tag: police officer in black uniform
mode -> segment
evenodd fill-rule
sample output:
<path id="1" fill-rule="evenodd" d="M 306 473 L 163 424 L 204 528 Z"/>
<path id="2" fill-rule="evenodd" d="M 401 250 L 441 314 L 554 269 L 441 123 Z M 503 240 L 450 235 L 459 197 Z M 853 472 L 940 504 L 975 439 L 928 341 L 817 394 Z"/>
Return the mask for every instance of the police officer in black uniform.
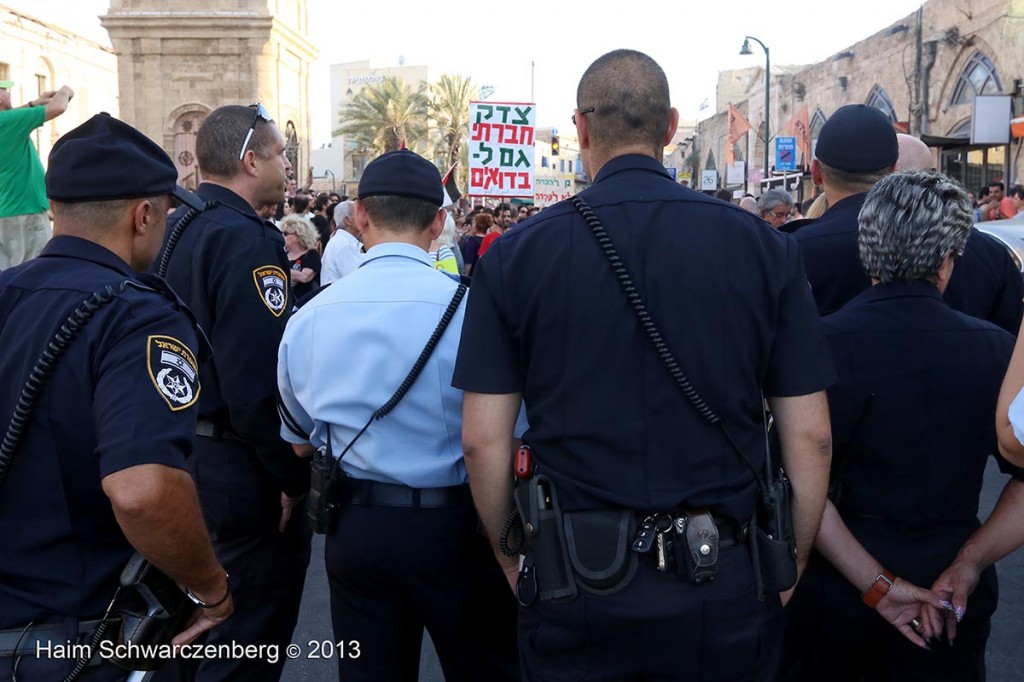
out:
<path id="1" fill-rule="evenodd" d="M 190 306 L 209 335 L 215 354 L 201 365 L 205 388 L 199 399 L 196 454 L 190 461 L 208 527 L 218 555 L 231 575 L 237 614 L 230 626 L 211 634 L 210 641 L 287 645 L 297 620 L 310 553 L 310 532 L 301 513 L 291 513 L 308 489 L 308 463 L 299 459 L 279 436 L 276 381 L 277 350 L 292 303 L 289 297 L 288 266 L 281 233 L 258 216 L 253 208 L 282 201 L 290 168 L 282 135 L 263 105 L 220 107 L 209 114 L 198 131 L 195 151 L 204 180 L 196 193 L 212 207 L 184 221 L 185 208 L 168 219 L 167 281 Z M 198 678 L 204 680 L 278 680 L 285 661 L 283 656 L 275 663 L 252 659 L 210 659 L 200 664 Z"/>
<path id="2" fill-rule="evenodd" d="M 817 220 L 797 221 L 783 229 L 793 233 L 803 251 L 807 273 L 820 313 L 827 316 L 871 285 L 860 266 L 857 255 L 858 214 L 871 187 L 892 171 L 899 158 L 898 140 L 890 120 L 875 108 L 864 105 L 847 105 L 837 110 L 822 127 L 812 164 L 813 182 L 824 186 L 830 209 Z M 956 309 L 997 324 L 1015 334 L 1024 313 L 1024 284 L 1007 251 L 992 238 L 974 230 L 944 298 Z"/>
<path id="3" fill-rule="evenodd" d="M 787 611 L 785 680 L 908 680 L 964 682 L 985 680 L 985 645 L 997 599 L 996 570 L 979 561 L 980 578 L 952 643 L 934 639 L 928 652 L 925 640 L 939 635 L 927 609 L 941 608 L 939 597 L 955 598 L 962 607 L 963 593 L 925 594 L 914 586 L 931 587 L 946 567 L 965 558 L 957 552 L 978 528 L 978 502 L 988 455 L 996 455 L 1002 470 L 1024 480 L 1024 471 L 998 457 L 994 418 L 998 393 L 1014 344 L 1013 336 L 995 325 L 953 310 L 941 297 L 971 230 L 971 209 L 964 190 L 950 178 L 934 172 L 906 172 L 886 177 L 869 193 L 860 213 L 860 260 L 874 285 L 822 322 L 840 375 L 829 396 L 835 455 L 830 500 L 815 545 L 817 549 Z M 1010 494 L 999 504 L 1019 506 Z"/>
<path id="4" fill-rule="evenodd" d="M 773 406 L 794 488 L 799 560 L 805 561 L 824 504 L 830 446 L 824 390 L 833 374 L 796 244 L 748 212 L 679 186 L 665 171 L 660 158 L 678 123 L 663 70 L 645 54 L 619 49 L 600 58 L 582 75 L 574 116 L 585 167 L 594 184 L 579 195 L 592 207 L 620 255 L 661 334 L 699 394 L 725 424 L 741 452 L 684 397 L 645 334 L 590 226 L 568 200 L 507 232 L 477 264 L 453 384 L 465 390 L 463 440 L 473 497 L 500 560 L 527 606 L 518 612 L 521 661 L 528 679 L 622 680 L 627 679 L 772 680 L 777 670 L 781 602 L 777 593 L 760 602 L 746 534 L 757 496 L 754 469 L 765 465 L 762 389 Z M 638 566 L 600 585 L 577 569 L 567 583 L 588 584 L 601 595 L 578 586 L 575 598 L 532 600 L 533 575 L 541 591 L 550 566 L 527 550 L 527 570 L 516 578 L 517 558 L 504 557 L 499 539 L 510 510 L 511 436 L 522 396 L 531 425 L 522 439 L 532 448 L 536 474 L 530 486 L 547 479 L 551 486 L 535 494 L 538 518 L 549 518 L 556 504 L 566 518 L 591 509 L 623 519 L 671 516 L 699 520 L 718 531 L 716 580 L 698 584 L 683 576 L 686 566 L 661 570 L 661 550 L 631 551 L 633 539 L 616 532 L 604 543 L 573 540 L 567 561 L 590 565 L 588 557 L 638 557 Z"/>
<path id="5" fill-rule="evenodd" d="M 135 272 L 147 269 L 161 246 L 171 195 L 199 203 L 175 185 L 177 171 L 167 154 L 133 127 L 102 113 L 59 139 L 51 153 L 45 183 L 54 216 L 54 236 L 38 258 L 0 274 L 0 410 L 9 441 L 20 442 L 13 452 L 0 453 L 0 601 L 0 679 L 61 680 L 75 667 L 79 652 L 61 646 L 90 642 L 118 586 L 118 576 L 135 549 L 211 608 L 176 641 L 185 642 L 229 616 L 232 610 L 226 575 L 214 554 L 184 460 L 192 451 L 200 386 L 197 358 L 202 351 L 189 313 L 159 280 Z M 65 349 L 56 366 L 26 387 L 30 372 L 50 343 Z M 127 674 L 97 658 L 77 679 L 122 680 Z M 35 403 L 25 421 L 12 419 L 20 398 Z M 79 307 L 90 319 L 71 315 Z"/>

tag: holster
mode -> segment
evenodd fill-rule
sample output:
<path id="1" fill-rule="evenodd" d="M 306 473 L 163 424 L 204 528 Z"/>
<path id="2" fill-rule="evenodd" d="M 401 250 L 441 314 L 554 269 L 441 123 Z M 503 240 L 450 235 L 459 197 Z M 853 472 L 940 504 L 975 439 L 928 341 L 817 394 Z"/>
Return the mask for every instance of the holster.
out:
<path id="1" fill-rule="evenodd" d="M 336 525 L 340 502 L 343 494 L 345 475 L 329 447 L 322 447 L 314 453 L 311 464 L 310 490 L 307 496 L 306 512 L 313 534 L 330 534 Z"/>
<path id="2" fill-rule="evenodd" d="M 517 596 L 522 604 L 530 605 L 537 599 L 559 602 L 576 598 L 577 590 L 569 559 L 560 509 L 552 482 L 546 476 L 538 475 L 522 483 L 515 488 L 513 498 L 523 523 L 525 558 L 517 586 Z"/>
<path id="3" fill-rule="evenodd" d="M 173 580 L 136 553 L 123 570 L 120 579 L 120 587 L 111 604 L 107 619 L 120 619 L 120 629 L 116 637 L 117 644 L 154 645 L 170 644 L 173 637 L 182 632 L 198 607 L 193 603 Z M 167 661 L 162 658 L 111 658 L 109 662 L 123 669 L 147 671 L 157 669 Z"/>

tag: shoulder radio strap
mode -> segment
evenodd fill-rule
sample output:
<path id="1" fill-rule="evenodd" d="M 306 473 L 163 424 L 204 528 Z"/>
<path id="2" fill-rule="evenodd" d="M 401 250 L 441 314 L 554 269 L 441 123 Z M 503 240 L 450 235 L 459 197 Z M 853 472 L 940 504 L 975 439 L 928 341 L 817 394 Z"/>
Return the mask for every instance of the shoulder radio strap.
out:
<path id="1" fill-rule="evenodd" d="M 701 397 L 689 381 L 654 322 L 630 275 L 628 270 L 618 253 L 610 237 L 594 211 L 583 199 L 576 195 L 571 198 L 573 205 L 587 223 L 605 254 L 626 296 L 637 315 L 644 331 L 672 378 L 684 395 L 701 417 L 710 424 L 719 426 L 730 445 L 753 473 L 762 492 L 766 491 L 766 476 L 769 481 L 773 470 L 767 432 L 768 424 L 764 423 L 765 433 L 766 461 L 764 474 L 755 467 L 752 462 L 734 440 L 724 423 Z"/>

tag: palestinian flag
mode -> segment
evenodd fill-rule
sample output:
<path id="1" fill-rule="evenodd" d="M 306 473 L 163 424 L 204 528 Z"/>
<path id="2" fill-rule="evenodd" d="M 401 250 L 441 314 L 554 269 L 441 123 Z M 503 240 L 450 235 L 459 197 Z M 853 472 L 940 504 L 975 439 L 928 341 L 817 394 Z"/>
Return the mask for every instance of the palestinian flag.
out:
<path id="1" fill-rule="evenodd" d="M 442 206 L 447 206 L 457 203 L 462 196 L 457 187 L 455 171 L 457 164 L 454 164 L 451 168 L 445 175 L 442 180 L 442 186 L 444 193 L 444 201 Z"/>

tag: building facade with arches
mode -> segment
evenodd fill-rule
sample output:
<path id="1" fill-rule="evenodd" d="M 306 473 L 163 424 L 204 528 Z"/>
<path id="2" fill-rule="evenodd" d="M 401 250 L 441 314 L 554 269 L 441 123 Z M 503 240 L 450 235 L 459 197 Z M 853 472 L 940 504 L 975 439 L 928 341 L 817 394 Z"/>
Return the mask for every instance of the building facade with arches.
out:
<path id="1" fill-rule="evenodd" d="M 194 189 L 202 180 L 195 157 L 195 136 L 207 113 L 223 105 L 262 103 L 269 111 L 288 142 L 287 152 L 299 185 L 304 186 L 310 165 L 311 91 L 311 66 L 318 54 L 308 35 L 307 0 L 177 0 L 173 4 L 160 0 L 111 0 L 109 11 L 101 19 L 117 55 L 117 68 L 122 118 L 158 142 L 171 154 L 179 171 L 179 183 Z"/>
<path id="2" fill-rule="evenodd" d="M 105 111 L 116 116 L 119 112 L 117 73 L 117 59 L 111 49 L 81 36 L 68 29 L 0 5 L 0 81 L 13 80 L 12 105 L 18 106 L 36 98 L 40 93 L 68 85 L 77 92 L 66 113 L 48 122 L 34 132 L 33 141 L 45 166 L 52 145 L 60 136 L 81 124 L 95 113 Z"/>
<path id="3" fill-rule="evenodd" d="M 1012 116 L 1024 116 L 1024 0 L 928 0 L 920 10 L 839 51 L 820 63 L 799 67 L 772 67 L 769 136 L 781 135 L 787 121 L 806 113 L 813 145 L 827 118 L 842 105 L 863 103 L 881 110 L 898 130 L 919 136 L 933 149 L 937 167 L 973 189 L 997 180 L 1009 184 L 1024 180 L 1023 138 L 1012 138 L 1008 144 L 972 144 L 970 134 L 975 97 L 983 95 L 1010 95 Z M 754 128 L 737 141 L 735 159 L 748 159 L 747 188 L 754 194 L 781 183 L 780 177 L 765 181 L 763 145 L 764 91 L 763 67 L 741 70 L 750 73 L 742 101 L 733 100 Z M 702 169 L 710 154 L 721 164 L 726 136 L 726 103 L 719 100 L 719 113 L 699 123 L 696 139 Z M 814 193 L 809 178 L 810 159 L 799 153 L 800 181 L 787 187 L 804 199 Z M 735 71 L 724 77 L 730 95 L 737 99 Z"/>

